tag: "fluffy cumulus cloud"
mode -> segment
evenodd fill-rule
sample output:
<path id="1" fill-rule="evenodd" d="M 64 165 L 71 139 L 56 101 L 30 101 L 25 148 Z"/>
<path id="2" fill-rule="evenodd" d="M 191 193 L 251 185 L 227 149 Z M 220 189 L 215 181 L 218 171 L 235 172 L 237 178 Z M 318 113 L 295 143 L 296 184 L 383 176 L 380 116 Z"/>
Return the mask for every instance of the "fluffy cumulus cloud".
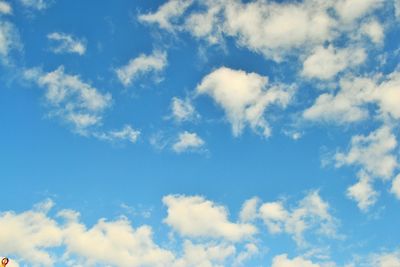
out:
<path id="1" fill-rule="evenodd" d="M 271 136 L 271 129 L 264 115 L 267 109 L 271 106 L 278 106 L 284 109 L 290 102 L 294 91 L 292 87 L 285 86 L 281 84 L 270 84 L 267 77 L 254 73 L 247 73 L 241 70 L 235 70 L 224 67 L 215 70 L 203 78 L 201 82 L 196 88 L 198 94 L 205 94 L 211 97 L 218 105 L 222 107 L 225 112 L 227 119 L 231 123 L 234 136 L 239 136 L 247 125 L 256 132 L 266 137 Z"/>
<path id="2" fill-rule="evenodd" d="M 335 8 L 340 17 L 343 21 L 347 23 L 352 22 L 373 11 L 381 5 L 382 5 L 382 1 L 380 0 L 340 0 L 336 2 Z"/>
<path id="3" fill-rule="evenodd" d="M 351 144 L 348 152 L 337 152 L 335 156 L 336 165 L 337 167 L 346 166 L 356 166 L 360 169 L 358 175 L 359 182 L 348 188 L 347 195 L 351 198 L 357 201 L 359 208 L 365 211 L 369 207 L 375 203 L 378 195 L 372 186 L 373 179 L 379 178 L 384 180 L 388 180 L 392 178 L 395 170 L 398 166 L 397 156 L 394 154 L 394 150 L 397 146 L 397 140 L 391 129 L 387 126 L 382 126 L 382 127 L 372 132 L 368 136 L 360 135 L 352 136 Z"/>
<path id="4" fill-rule="evenodd" d="M 0 14 L 10 14 L 12 13 L 12 9 L 11 5 L 7 2 L 3 1 L 0 1 Z"/>
<path id="5" fill-rule="evenodd" d="M 283 255 L 278 255 L 274 257 L 272 263 L 272 267 L 320 267 L 321 265 L 313 263 L 312 261 L 305 259 L 301 257 L 296 257 L 292 259 L 288 258 L 288 254 L 281 254 Z"/>
<path id="6" fill-rule="evenodd" d="M 339 124 L 357 122 L 367 119 L 371 116 L 371 111 L 378 113 L 378 118 L 384 121 L 389 118 L 396 120 L 400 119 L 400 107 L 396 101 L 400 96 L 400 72 L 395 71 L 386 75 L 378 74 L 372 77 L 367 77 L 347 76 L 341 79 L 339 84 L 339 88 L 336 93 L 323 93 L 315 100 L 314 104 L 303 112 L 303 117 L 308 120 L 319 121 L 334 122 Z"/>
<path id="7" fill-rule="evenodd" d="M 309 57 L 307 57 L 303 64 L 303 70 L 302 74 L 307 77 L 311 78 L 328 79 L 333 78 L 335 75 L 351 66 L 355 66 L 362 63 L 366 59 L 366 55 L 365 51 L 361 48 L 354 48 L 336 49 L 332 46 L 326 47 L 318 46 L 314 51 Z"/>
<path id="8" fill-rule="evenodd" d="M 319 233 L 319 234 L 334 238 L 338 237 L 336 232 L 337 224 L 337 220 L 329 212 L 329 204 L 322 199 L 317 191 L 309 193 L 305 198 L 301 200 L 297 206 L 291 209 L 285 208 L 283 202 L 267 202 L 261 205 L 259 212 L 259 216 L 264 222 L 271 234 L 284 233 L 291 235 L 298 245 L 303 246 L 307 245 L 307 242 L 304 237 L 306 231 L 313 229 Z"/>
<path id="9" fill-rule="evenodd" d="M 102 120 L 102 114 L 111 104 L 112 98 L 109 93 L 103 93 L 89 84 L 81 80 L 79 76 L 65 73 L 64 67 L 62 66 L 55 70 L 47 73 L 37 69 L 29 69 L 24 72 L 25 78 L 34 82 L 41 87 L 45 89 L 45 99 L 50 109 L 49 115 L 61 118 L 64 121 L 73 126 L 74 130 L 81 134 L 86 135 L 89 128 L 100 124 Z"/>
<path id="10" fill-rule="evenodd" d="M 79 55 L 81 55 L 85 54 L 86 50 L 86 41 L 82 39 L 79 39 L 69 34 L 67 34 L 59 32 L 54 32 L 47 35 L 47 38 L 56 44 L 51 48 L 51 51 L 58 54 L 65 53 L 75 53 Z"/>
<path id="11" fill-rule="evenodd" d="M 352 137 L 350 148 L 348 152 L 338 152 L 335 156 L 336 164 L 337 168 L 346 165 L 353 165 L 358 166 L 363 170 L 375 177 L 379 177 L 385 179 L 390 179 L 392 176 L 394 171 L 398 164 L 396 156 L 392 152 L 397 146 L 397 141 L 390 128 L 385 125 L 366 136 L 362 135 L 357 135 Z"/>
<path id="12" fill-rule="evenodd" d="M 120 81 L 124 86 L 128 86 L 132 84 L 137 78 L 143 75 L 150 73 L 154 73 L 156 74 L 160 72 L 166 67 L 167 63 L 167 55 L 165 52 L 155 51 L 150 55 L 146 55 L 142 54 L 135 58 L 130 60 L 126 65 L 122 66 L 116 70 L 117 75 Z"/>
<path id="13" fill-rule="evenodd" d="M 400 174 L 396 176 L 394 180 L 393 178 L 392 188 L 391 186 L 391 191 L 399 200 L 400 198 Z"/>
<path id="14" fill-rule="evenodd" d="M 50 199 L 36 205 L 30 210 L 20 212 L 6 211 L 0 213 L 0 251 L 11 258 L 10 266 L 56 266 L 60 265 L 73 266 L 115 266 L 119 267 L 160 266 L 182 267 L 193 266 L 199 267 L 240 266 L 246 266 L 248 260 L 260 253 L 259 244 L 261 240 L 254 242 L 258 233 L 255 226 L 249 223 L 229 221 L 227 208 L 202 197 L 194 196 L 187 196 L 167 195 L 162 199 L 167 208 L 167 215 L 164 222 L 180 235 L 173 238 L 177 243 L 173 246 L 165 244 L 160 246 L 153 237 L 153 228 L 147 224 L 134 227 L 127 217 L 121 216 L 113 220 L 102 218 L 89 226 L 81 221 L 79 212 L 69 209 L 55 210 L 54 204 Z M 300 257 L 291 259 L 284 254 L 274 257 L 272 266 L 298 266 L 311 267 L 311 261 Z M 324 216 L 325 204 L 320 202 L 315 194 L 311 194 L 302 201 L 301 206 L 308 205 L 309 209 Z M 382 262 L 389 262 L 389 255 L 386 260 L 382 257 Z M 313 207 L 310 206 L 309 202 L 313 202 Z M 245 205 L 252 205 L 251 201 Z"/>
<path id="15" fill-rule="evenodd" d="M 18 214 L 12 211 L 0 213 L 0 250 L 2 254 L 9 255 L 15 255 L 19 258 L 28 260 L 32 265 L 49 266 L 53 266 L 55 261 L 54 257 L 47 249 L 61 245 L 62 235 L 62 231 L 54 219 L 47 216 L 48 209 L 53 204 L 50 202 L 46 202 L 45 205 L 39 205 L 32 210 L 24 212 Z"/>
<path id="16" fill-rule="evenodd" d="M 181 132 L 178 137 L 178 140 L 173 144 L 172 148 L 175 152 L 180 153 L 184 152 L 185 151 L 197 151 L 202 148 L 205 144 L 204 140 L 199 137 L 196 133 L 193 133 L 187 131 Z"/>
<path id="17" fill-rule="evenodd" d="M 249 238 L 255 234 L 257 230 L 253 225 L 246 223 L 239 223 L 231 222 L 228 217 L 228 212 L 225 207 L 216 204 L 199 196 L 190 196 L 170 195 L 163 198 L 163 202 L 167 207 L 168 211 L 168 215 L 165 220 L 165 223 L 172 227 L 177 232 L 182 236 L 204 238 L 220 238 L 235 241 L 240 241 Z"/>
<path id="18" fill-rule="evenodd" d="M 238 0 L 230 1 L 223 0 L 215 1 L 186 1 L 170 0 L 159 7 L 156 12 L 139 15 L 139 21 L 156 24 L 161 28 L 171 31 L 186 31 L 198 39 L 202 39 L 211 44 L 222 44 L 225 37 L 232 37 L 238 45 L 261 54 L 268 58 L 280 61 L 288 55 L 302 53 L 306 54 L 327 42 L 331 42 L 344 35 L 351 36 L 351 29 L 358 27 L 363 20 L 368 19 L 370 14 L 378 8 L 384 6 L 380 0 L 347 0 L 333 1 L 307 0 L 298 2 L 283 2 L 256 0 L 251 2 Z M 375 43 L 379 43 L 383 38 L 383 32 L 381 27 L 376 23 L 365 25 L 363 30 Z M 329 58 L 331 66 L 330 72 L 346 67 L 345 59 L 339 59 L 345 54 L 334 54 Z M 188 11 L 189 5 L 200 6 L 200 8 Z"/>

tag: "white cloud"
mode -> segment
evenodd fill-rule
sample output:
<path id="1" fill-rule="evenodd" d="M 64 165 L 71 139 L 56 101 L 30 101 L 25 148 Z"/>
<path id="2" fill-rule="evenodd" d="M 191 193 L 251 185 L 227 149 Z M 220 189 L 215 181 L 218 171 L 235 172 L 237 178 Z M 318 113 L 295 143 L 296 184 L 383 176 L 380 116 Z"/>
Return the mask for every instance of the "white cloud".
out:
<path id="1" fill-rule="evenodd" d="M 132 143 L 136 143 L 141 133 L 139 130 L 134 129 L 129 125 L 125 125 L 122 129 L 118 130 L 113 130 L 106 132 L 93 133 L 95 137 L 101 140 L 103 140 L 113 142 L 122 141 L 126 140 Z"/>
<path id="2" fill-rule="evenodd" d="M 336 76 L 340 72 L 348 68 L 349 67 L 353 67 L 358 65 L 365 61 L 366 55 L 364 49 L 360 48 L 347 48 L 337 49 L 332 46 L 324 47 L 320 46 L 315 49 L 311 55 L 307 57 L 303 63 L 303 69 L 302 74 L 307 77 L 312 78 L 326 79 L 330 79 Z"/>
<path id="3" fill-rule="evenodd" d="M 358 135 L 352 137 L 350 149 L 347 153 L 339 152 L 335 154 L 336 167 L 339 167 L 347 165 L 353 165 L 358 166 L 374 177 L 379 177 L 383 179 L 389 179 L 391 178 L 396 167 L 398 166 L 397 159 L 392 153 L 397 145 L 397 141 L 390 128 L 386 126 L 382 126 L 382 127 L 371 133 L 368 136 Z"/>
<path id="4" fill-rule="evenodd" d="M 50 116 L 54 116 L 59 117 L 74 127 L 74 130 L 81 134 L 86 135 L 88 128 L 101 124 L 102 114 L 111 104 L 112 100 L 110 93 L 102 93 L 97 89 L 93 87 L 89 84 L 82 81 L 79 76 L 66 74 L 62 65 L 53 72 L 45 73 L 38 69 L 27 69 L 24 74 L 26 79 L 33 81 L 46 90 L 45 95 L 46 102 L 50 107 Z"/>
<path id="5" fill-rule="evenodd" d="M 275 256 L 273 259 L 272 263 L 272 267 L 321 267 L 321 265 L 313 263 L 312 261 L 305 259 L 301 257 L 296 257 L 292 259 L 289 259 L 287 254 L 280 254 L 282 255 Z"/>
<path id="6" fill-rule="evenodd" d="M 400 0 L 394 0 L 395 11 L 395 15 L 397 16 L 398 19 L 400 16 Z"/>
<path id="7" fill-rule="evenodd" d="M 49 7 L 52 2 L 52 0 L 20 0 L 20 3 L 26 7 L 29 8 L 39 10 L 43 10 Z"/>
<path id="8" fill-rule="evenodd" d="M 47 209 L 41 209 L 39 204 L 39 208 L 17 214 L 13 212 L 0 212 L 0 239 L 0 252 L 7 255 L 15 255 L 18 257 L 30 262 L 32 265 L 49 266 L 53 266 L 55 260 L 48 250 L 53 247 L 61 245 L 62 239 L 62 230 L 60 229 L 55 221 L 47 216 Z"/>
<path id="9" fill-rule="evenodd" d="M 335 8 L 342 20 L 347 23 L 353 22 L 354 20 L 358 19 L 367 14 L 371 12 L 375 9 L 379 7 L 383 2 L 382 0 L 339 0 L 336 4 Z"/>
<path id="10" fill-rule="evenodd" d="M 253 243 L 233 244 L 251 237 L 255 234 L 255 227 L 248 224 L 240 224 L 228 222 L 226 209 L 200 197 L 179 197 L 170 195 L 163 198 L 168 207 L 168 215 L 165 221 L 177 231 L 181 224 L 177 220 L 183 223 L 191 229 L 184 239 L 178 238 L 180 244 L 172 249 L 169 244 L 167 249 L 159 245 L 154 241 L 152 228 L 148 225 L 133 227 L 131 222 L 123 216 L 113 220 L 100 219 L 89 226 L 81 221 L 79 212 L 66 209 L 54 212 L 54 204 L 50 199 L 36 205 L 30 210 L 17 213 L 12 211 L 0 212 L 0 252 L 12 256 L 9 267 L 24 266 L 82 266 L 151 267 L 163 266 L 182 267 L 192 266 L 205 267 L 239 266 L 259 252 L 257 245 Z M 186 238 L 191 235 L 212 238 L 207 240 L 201 239 L 196 241 Z M 181 202 L 186 200 L 190 202 L 186 204 Z M 171 203 L 176 200 L 181 203 Z"/>
<path id="11" fill-rule="evenodd" d="M 47 35 L 47 39 L 54 41 L 57 45 L 51 48 L 51 50 L 55 53 L 59 54 L 64 53 L 75 53 L 80 55 L 84 55 L 86 51 L 86 43 L 83 39 L 79 39 L 71 35 L 59 32 L 54 32 Z"/>
<path id="12" fill-rule="evenodd" d="M 253 225 L 245 223 L 235 223 L 228 220 L 228 212 L 225 207 L 216 204 L 199 196 L 188 196 L 170 195 L 163 198 L 164 203 L 168 209 L 168 215 L 165 219 L 164 222 L 170 226 L 182 236 L 193 237 L 216 238 L 231 241 L 240 241 L 249 238 L 255 234 L 257 230 Z"/>
<path id="13" fill-rule="evenodd" d="M 205 142 L 195 133 L 191 133 L 186 131 L 183 132 L 178 135 L 178 139 L 176 143 L 174 143 L 172 147 L 175 152 L 179 153 L 190 150 L 197 150 L 204 146 Z"/>
<path id="14" fill-rule="evenodd" d="M 18 32 L 14 25 L 13 24 L 6 21 L 4 21 L 0 20 L 0 57 L 1 63 L 6 64 L 6 65 L 10 63 L 10 53 L 14 50 L 18 50 L 21 45 L 20 45 Z"/>
<path id="15" fill-rule="evenodd" d="M 376 20 L 372 20 L 362 25 L 361 30 L 362 31 L 364 35 L 368 36 L 374 43 L 379 44 L 383 42 L 384 36 L 384 30 L 382 25 Z"/>
<path id="16" fill-rule="evenodd" d="M 190 100 L 191 99 L 185 99 L 183 100 L 179 98 L 175 97 L 173 97 L 171 103 L 172 115 L 175 120 L 179 122 L 188 121 L 198 117 L 198 114 L 197 114 L 195 109 Z"/>
<path id="17" fill-rule="evenodd" d="M 369 207 L 373 205 L 377 201 L 378 195 L 378 193 L 376 192 L 371 184 L 372 182 L 369 176 L 362 172 L 358 174 L 359 178 L 359 181 L 355 184 L 351 186 L 347 189 L 347 196 L 352 199 L 354 199 L 357 203 L 358 208 L 362 210 L 363 211 L 367 211 Z"/>
<path id="18" fill-rule="evenodd" d="M 258 216 L 258 208 L 259 202 L 260 200 L 256 197 L 254 197 L 244 202 L 244 203 L 242 206 L 239 217 L 241 222 L 251 222 L 255 220 Z"/>
<path id="19" fill-rule="evenodd" d="M 372 256 L 368 266 L 379 267 L 396 267 L 400 266 L 400 252 L 398 251 L 394 251 L 396 252 L 391 252 L 376 254 Z"/>
<path id="20" fill-rule="evenodd" d="M 290 234 L 299 246 L 304 246 L 308 244 L 304 238 L 304 234 L 307 230 L 314 229 L 318 234 L 327 236 L 328 237 L 337 237 L 336 231 L 337 225 L 337 221 L 329 212 L 329 204 L 320 197 L 318 192 L 314 191 L 309 193 L 304 199 L 302 199 L 296 207 L 289 210 L 285 208 L 282 202 L 271 202 L 265 203 L 259 208 L 260 216 L 266 225 L 271 234 L 284 233 Z"/>
<path id="21" fill-rule="evenodd" d="M 234 245 L 222 244 L 211 244 L 213 243 L 205 244 L 194 244 L 190 241 L 186 240 L 183 245 L 184 252 L 183 257 L 177 260 L 173 266 L 173 267 L 202 266 L 207 267 L 220 266 L 224 263 L 227 258 L 234 255 L 236 251 Z"/>
<path id="22" fill-rule="evenodd" d="M 155 51 L 150 55 L 146 55 L 142 54 L 135 58 L 130 60 L 127 65 L 121 67 L 116 70 L 117 75 L 119 79 L 124 86 L 128 86 L 132 84 L 132 82 L 140 76 L 151 72 L 155 73 L 159 73 L 161 71 L 166 67 L 167 63 L 167 55 L 165 52 Z"/>
<path id="23" fill-rule="evenodd" d="M 357 201 L 357 205 L 361 210 L 365 211 L 377 201 L 378 193 L 372 188 L 372 182 L 374 178 L 379 178 L 385 180 L 391 179 L 395 170 L 398 166 L 397 157 L 393 154 L 394 150 L 397 146 L 397 141 L 390 128 L 385 125 L 366 136 L 358 135 L 352 137 L 350 148 L 348 152 L 339 152 L 335 154 L 336 167 L 347 166 L 358 166 L 360 169 L 358 176 L 359 182 L 347 189 L 347 196 Z"/>
<path id="24" fill-rule="evenodd" d="M 4 1 L 0 1 L 0 14 L 11 14 L 12 12 L 12 8 L 10 4 Z"/>
<path id="25" fill-rule="evenodd" d="M 255 73 L 247 73 L 243 71 L 230 69 L 225 67 L 221 67 L 204 77 L 201 82 L 197 87 L 197 94 L 206 94 L 213 98 L 214 101 L 223 108 L 229 122 L 231 123 L 234 136 L 240 135 L 246 125 L 249 125 L 254 131 L 259 132 L 266 137 L 271 136 L 271 130 L 269 125 L 264 116 L 265 111 L 272 105 L 276 105 L 285 108 L 291 100 L 293 92 L 293 88 L 279 84 L 268 84 L 268 78 Z"/>
<path id="26" fill-rule="evenodd" d="M 193 2 L 192 0 L 171 0 L 159 7 L 158 11 L 154 13 L 144 14 L 140 15 L 139 18 L 140 21 L 148 23 L 156 23 L 161 28 L 169 30 L 173 29 L 171 22 L 182 15 L 186 10 Z"/>
<path id="27" fill-rule="evenodd" d="M 259 249 L 256 244 L 252 243 L 247 243 L 245 246 L 245 250 L 239 253 L 236 258 L 234 262 L 233 266 L 242 266 L 244 262 L 251 258 L 259 253 Z"/>
<path id="28" fill-rule="evenodd" d="M 65 211 L 60 214 L 61 217 L 66 217 L 66 224 L 61 227 L 63 228 L 65 251 L 64 258 L 69 258 L 76 259 L 76 261 L 84 266 L 103 266 L 110 265 L 122 267 L 147 266 L 164 266 L 171 265 L 174 259 L 173 253 L 167 250 L 161 248 L 152 240 L 152 229 L 148 226 L 141 226 L 135 229 L 131 225 L 127 218 L 123 217 L 114 221 L 108 221 L 101 219 L 94 225 L 90 229 L 78 221 L 77 215 L 72 211 Z"/>
<path id="29" fill-rule="evenodd" d="M 394 178 L 392 184 L 391 191 L 399 200 L 400 198 L 400 174 L 398 175 Z"/>
<path id="30" fill-rule="evenodd" d="M 355 77 L 349 76 L 340 80 L 340 89 L 336 94 L 332 93 L 325 93 L 320 95 L 312 106 L 303 112 L 303 117 L 309 120 L 320 121 L 326 121 L 340 123 L 349 123 L 363 120 L 368 118 L 370 114 L 369 109 L 376 109 L 382 119 L 391 118 L 396 119 L 400 119 L 400 107 L 396 100 L 400 98 L 400 72 L 396 71 L 387 75 L 383 75 L 377 74 L 371 78 L 363 77 Z"/>

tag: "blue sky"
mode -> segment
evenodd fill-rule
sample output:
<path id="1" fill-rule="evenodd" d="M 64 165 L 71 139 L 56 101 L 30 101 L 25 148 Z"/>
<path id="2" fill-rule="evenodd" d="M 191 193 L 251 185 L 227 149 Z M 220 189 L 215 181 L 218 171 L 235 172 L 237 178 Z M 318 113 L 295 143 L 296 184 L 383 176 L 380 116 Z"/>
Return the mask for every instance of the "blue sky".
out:
<path id="1" fill-rule="evenodd" d="M 0 0 L 0 119 L 1 125 L 0 152 L 0 177 L 3 189 L 0 205 L 0 255 L 11 259 L 9 266 L 189 266 L 355 267 L 359 266 L 400 267 L 399 201 L 400 197 L 399 147 L 400 94 L 399 43 L 400 2 L 396 0 L 282 1 L 206 0 L 128 1 L 30 0 Z"/>

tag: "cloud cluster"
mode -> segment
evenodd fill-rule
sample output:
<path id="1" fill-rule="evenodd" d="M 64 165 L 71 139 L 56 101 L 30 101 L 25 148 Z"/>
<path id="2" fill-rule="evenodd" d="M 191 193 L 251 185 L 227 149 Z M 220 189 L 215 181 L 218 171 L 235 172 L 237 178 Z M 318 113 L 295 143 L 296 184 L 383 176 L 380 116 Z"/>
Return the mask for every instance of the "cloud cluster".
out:
<path id="1" fill-rule="evenodd" d="M 397 146 L 397 139 L 388 126 L 384 126 L 366 136 L 358 135 L 352 137 L 350 148 L 348 152 L 338 152 L 335 156 L 336 166 L 340 167 L 345 165 L 356 166 L 360 169 L 358 174 L 359 182 L 348 189 L 348 196 L 356 200 L 360 209 L 365 210 L 376 202 L 377 197 L 377 193 L 373 190 L 372 185 L 373 179 L 378 178 L 385 180 L 389 180 L 393 178 L 394 171 L 398 168 L 398 162 L 397 157 L 394 153 L 394 150 Z M 395 183 L 393 188 L 396 188 Z"/>
<path id="2" fill-rule="evenodd" d="M 102 218 L 89 227 L 80 220 L 80 213 L 74 210 L 66 209 L 54 211 L 54 201 L 48 200 L 36 205 L 30 210 L 17 213 L 12 211 L 0 212 L 0 251 L 11 257 L 15 267 L 18 263 L 34 266 L 56 266 L 61 263 L 70 266 L 116 266 L 120 267 L 151 266 L 170 266 L 175 267 L 198 266 L 242 266 L 248 260 L 259 253 L 258 243 L 255 239 L 259 232 L 254 222 L 232 221 L 226 207 L 199 196 L 167 195 L 162 199 L 167 208 L 167 215 L 163 221 L 178 235 L 173 238 L 179 242 L 178 246 L 173 248 L 157 244 L 153 236 L 153 228 L 148 225 L 134 227 L 127 217 L 121 216 L 113 220 L 109 220 Z M 316 193 L 312 193 L 300 202 L 300 207 L 309 206 L 309 210 L 327 217 L 326 204 L 320 200 Z M 299 258 L 289 259 L 284 255 L 279 255 L 273 259 L 272 265 L 278 267 L 284 264 L 308 263 L 310 260 Z M 312 204 L 307 202 L 316 202 Z"/>
<path id="3" fill-rule="evenodd" d="M 83 135 L 87 134 L 87 129 L 94 126 L 101 124 L 102 118 L 102 113 L 111 105 L 112 101 L 111 94 L 102 92 L 88 83 L 81 80 L 79 76 L 67 74 L 63 66 L 61 66 L 53 71 L 48 73 L 44 72 L 39 69 L 29 69 L 24 72 L 25 78 L 34 82 L 45 90 L 45 99 L 50 108 L 49 116 L 55 116 L 61 118 L 69 124 L 73 126 L 74 130 Z"/>

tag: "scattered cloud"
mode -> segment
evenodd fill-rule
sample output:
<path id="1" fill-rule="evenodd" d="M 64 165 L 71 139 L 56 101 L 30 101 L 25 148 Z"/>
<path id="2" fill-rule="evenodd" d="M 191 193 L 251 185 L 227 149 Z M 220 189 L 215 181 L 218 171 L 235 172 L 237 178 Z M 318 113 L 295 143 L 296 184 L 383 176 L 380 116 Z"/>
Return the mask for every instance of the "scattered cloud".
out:
<path id="1" fill-rule="evenodd" d="M 100 125 L 102 120 L 102 113 L 111 105 L 112 99 L 111 94 L 107 93 L 102 93 L 97 89 L 93 87 L 89 84 L 82 81 L 79 76 L 69 74 L 65 73 L 64 67 L 61 66 L 54 71 L 46 73 L 39 69 L 29 69 L 24 72 L 25 79 L 35 82 L 36 84 L 45 89 L 45 100 L 50 109 L 49 115 L 52 117 L 58 117 L 69 124 L 73 126 L 74 131 L 83 135 L 88 135 L 88 129 L 94 126 Z"/>
<path id="2" fill-rule="evenodd" d="M 68 53 L 75 53 L 79 55 L 84 55 L 86 51 L 86 41 L 82 39 L 79 39 L 69 34 L 67 34 L 59 32 L 54 32 L 47 35 L 47 38 L 55 43 L 56 45 L 51 48 L 51 52 L 52 51 L 57 54 Z"/>
<path id="3" fill-rule="evenodd" d="M 361 171 L 358 175 L 358 177 L 359 181 L 355 184 L 351 186 L 347 189 L 347 196 L 351 199 L 355 200 L 357 203 L 358 208 L 365 212 L 366 211 L 367 211 L 369 207 L 376 203 L 378 196 L 378 194 L 374 189 L 371 183 L 372 183 L 372 179 L 365 173 Z"/>
<path id="4" fill-rule="evenodd" d="M 371 40 L 372 41 L 377 44 L 381 44 L 383 42 L 384 36 L 384 29 L 382 25 L 376 20 L 372 20 L 362 25 L 361 30 L 362 31 L 364 35 L 368 36 Z"/>
<path id="5" fill-rule="evenodd" d="M 27 8 L 38 10 L 40 11 L 48 8 L 53 2 L 53 0 L 19 0 L 21 4 Z"/>
<path id="6" fill-rule="evenodd" d="M 142 54 L 135 58 L 130 60 L 127 65 L 121 67 L 116 70 L 117 75 L 121 83 L 126 87 L 132 84 L 134 80 L 143 75 L 149 73 L 158 73 L 162 71 L 166 67 L 167 63 L 167 55 L 165 52 L 155 51 L 150 55 L 146 55 Z"/>
<path id="7" fill-rule="evenodd" d="M 141 132 L 138 130 L 133 129 L 131 125 L 126 125 L 120 130 L 112 130 L 107 132 L 103 132 L 93 133 L 94 136 L 99 139 L 102 140 L 113 142 L 123 141 L 126 140 L 130 142 L 131 143 L 136 143 L 136 142 L 140 136 Z"/>
<path id="8" fill-rule="evenodd" d="M 308 246 L 303 234 L 308 230 L 313 229 L 321 235 L 329 237 L 337 238 L 338 236 L 336 232 L 337 224 L 337 219 L 332 216 L 329 212 L 329 204 L 322 199 L 317 191 L 309 193 L 305 198 L 301 200 L 297 206 L 291 209 L 286 209 L 281 201 L 263 203 L 259 209 L 259 216 L 264 222 L 271 234 L 285 233 L 290 234 L 299 246 Z"/>
<path id="9" fill-rule="evenodd" d="M 271 136 L 271 129 L 264 115 L 265 111 L 271 106 L 275 105 L 284 108 L 290 103 L 293 93 L 293 88 L 280 84 L 269 84 L 268 77 L 262 76 L 256 73 L 247 73 L 241 70 L 235 70 L 224 67 L 220 67 L 204 77 L 196 90 L 198 94 L 204 94 L 208 95 L 219 105 L 224 109 L 226 116 L 232 127 L 233 136 L 239 136 L 246 125 L 250 126 L 252 130 L 266 137 Z"/>
<path id="10" fill-rule="evenodd" d="M 383 4 L 381 0 L 341 0 L 336 2 L 335 8 L 340 17 L 345 23 L 349 23 L 354 21 L 369 13 L 370 13 Z"/>
<path id="11" fill-rule="evenodd" d="M 272 267 L 321 267 L 321 265 L 317 264 L 315 264 L 311 261 L 303 258 L 301 257 L 296 257 L 292 259 L 288 258 L 288 254 L 282 254 L 274 257 L 272 263 Z"/>
<path id="12" fill-rule="evenodd" d="M 393 150 L 397 147 L 397 141 L 391 130 L 388 126 L 382 126 L 382 127 L 372 132 L 368 136 L 359 135 L 353 136 L 351 140 L 350 148 L 348 152 L 339 152 L 335 154 L 336 167 L 341 167 L 347 165 L 353 165 L 358 166 L 367 173 L 374 177 L 378 177 L 384 179 L 390 179 L 392 176 L 395 169 L 398 165 L 396 156 L 393 154 Z"/>
<path id="13" fill-rule="evenodd" d="M 12 14 L 12 8 L 10 4 L 9 3 L 4 1 L 0 1 L 0 14 Z"/>
<path id="14" fill-rule="evenodd" d="M 347 196 L 357 201 L 357 205 L 361 210 L 365 211 L 376 202 L 378 194 L 372 187 L 372 181 L 376 178 L 387 180 L 391 179 L 395 170 L 398 166 L 397 158 L 393 152 L 397 145 L 397 141 L 391 130 L 388 126 L 383 126 L 366 136 L 358 135 L 352 137 L 351 144 L 348 152 L 339 152 L 335 154 L 336 167 L 349 166 L 356 166 L 360 168 L 358 175 L 359 182 L 348 188 Z"/>
<path id="15" fill-rule="evenodd" d="M 305 60 L 303 64 L 303 69 L 302 74 L 309 78 L 330 79 L 336 76 L 340 72 L 350 67 L 356 66 L 364 62 L 366 58 L 366 52 L 361 48 L 349 48 L 337 49 L 332 46 L 324 47 L 320 46 L 316 47 L 312 54 L 308 56 Z"/>
<path id="16" fill-rule="evenodd" d="M 226 208 L 216 204 L 199 196 L 168 195 L 163 198 L 163 202 L 167 207 L 168 211 L 168 215 L 165 219 L 164 222 L 171 227 L 182 236 L 198 238 L 219 238 L 238 242 L 249 238 L 255 234 L 258 230 L 253 225 L 245 223 L 239 223 L 231 222 L 228 218 L 228 212 Z"/>
<path id="17" fill-rule="evenodd" d="M 199 137 L 196 133 L 192 133 L 185 131 L 181 133 L 180 133 L 178 137 L 178 139 L 176 143 L 174 143 L 172 147 L 175 152 L 180 153 L 187 151 L 194 151 L 198 150 L 204 146 L 205 144 L 204 140 Z"/>
<path id="18" fill-rule="evenodd" d="M 199 116 L 190 100 L 191 99 L 181 99 L 177 97 L 173 97 L 171 102 L 172 116 L 175 121 L 180 122 L 193 120 Z"/>
<path id="19" fill-rule="evenodd" d="M 391 191 L 399 200 L 400 198 L 400 174 L 398 175 L 394 178 L 392 184 Z"/>
<path id="20" fill-rule="evenodd" d="M 145 14 L 139 15 L 139 20 L 146 23 L 153 23 L 157 24 L 160 28 L 172 31 L 173 27 L 171 23 L 175 18 L 180 17 L 193 2 L 192 0 L 171 0 L 164 4 L 154 13 Z"/>
<path id="21" fill-rule="evenodd" d="M 333 122 L 341 124 L 361 121 L 370 117 L 370 109 L 375 109 L 379 116 L 377 118 L 385 122 L 388 119 L 400 120 L 400 107 L 395 100 L 400 98 L 400 72 L 395 71 L 386 75 L 380 74 L 376 74 L 372 77 L 367 77 L 347 76 L 341 79 L 339 84 L 340 88 L 336 93 L 324 93 L 317 97 L 313 105 L 303 112 L 303 117 L 308 120 Z"/>

